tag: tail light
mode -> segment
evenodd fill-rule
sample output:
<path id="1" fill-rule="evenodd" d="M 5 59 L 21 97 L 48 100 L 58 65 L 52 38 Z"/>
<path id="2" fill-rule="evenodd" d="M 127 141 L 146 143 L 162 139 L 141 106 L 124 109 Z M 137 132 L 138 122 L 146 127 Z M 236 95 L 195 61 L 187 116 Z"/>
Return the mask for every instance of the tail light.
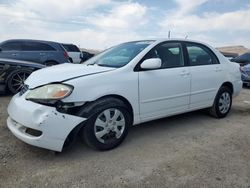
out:
<path id="1" fill-rule="evenodd" d="M 68 53 L 65 51 L 64 52 L 64 57 L 68 59 L 69 57 Z"/>

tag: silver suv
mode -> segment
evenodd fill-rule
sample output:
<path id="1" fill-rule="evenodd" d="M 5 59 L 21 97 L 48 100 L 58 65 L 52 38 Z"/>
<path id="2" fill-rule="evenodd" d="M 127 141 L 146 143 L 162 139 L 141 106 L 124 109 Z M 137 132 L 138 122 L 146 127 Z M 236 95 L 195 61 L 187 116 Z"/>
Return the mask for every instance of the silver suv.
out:
<path id="1" fill-rule="evenodd" d="M 50 65 L 54 65 L 64 63 L 69 63 L 69 56 L 67 52 L 61 44 L 56 42 L 49 41 L 33 40 L 18 39 L 14 40 L 8 40 L 1 43 L 0 44 L 0 58 L 5 58 L 23 60 L 36 62 L 42 64 L 49 66 Z"/>

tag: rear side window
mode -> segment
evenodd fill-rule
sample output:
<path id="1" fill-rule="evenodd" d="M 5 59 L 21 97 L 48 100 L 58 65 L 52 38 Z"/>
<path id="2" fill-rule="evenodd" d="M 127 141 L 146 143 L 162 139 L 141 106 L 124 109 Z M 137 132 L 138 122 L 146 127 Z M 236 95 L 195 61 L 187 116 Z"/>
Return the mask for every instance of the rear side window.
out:
<path id="1" fill-rule="evenodd" d="M 156 58 L 160 58 L 162 62 L 162 69 L 167 68 L 181 67 L 184 66 L 184 62 L 183 57 L 182 48 L 180 43 L 171 43 L 167 42 L 169 43 L 163 43 L 158 45 L 149 52 L 145 57 L 145 59 Z"/>
<path id="2" fill-rule="evenodd" d="M 63 47 L 67 50 L 65 51 L 72 52 L 80 52 L 79 48 L 77 46 L 73 45 L 71 45 L 63 44 Z"/>
<path id="3" fill-rule="evenodd" d="M 57 49 L 55 49 L 51 46 L 47 44 L 38 42 L 23 42 L 22 46 L 22 50 L 25 51 L 54 51 Z"/>
<path id="4" fill-rule="evenodd" d="M 205 65 L 218 64 L 219 62 L 218 60 L 212 51 L 208 48 L 202 45 L 193 43 L 190 43 L 186 45 L 187 47 L 188 56 L 190 65 L 193 66 Z"/>
<path id="5" fill-rule="evenodd" d="M 21 49 L 21 43 L 20 42 L 16 42 L 12 41 L 14 42 L 10 41 L 12 42 L 7 42 L 1 45 L 2 52 L 3 51 L 20 51 Z"/>

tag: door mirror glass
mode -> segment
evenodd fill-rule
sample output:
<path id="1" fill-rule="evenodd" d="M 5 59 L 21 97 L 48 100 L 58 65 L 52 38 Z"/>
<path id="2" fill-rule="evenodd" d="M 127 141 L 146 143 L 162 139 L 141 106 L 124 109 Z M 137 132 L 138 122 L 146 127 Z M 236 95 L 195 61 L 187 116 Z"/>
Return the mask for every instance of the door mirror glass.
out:
<path id="1" fill-rule="evenodd" d="M 161 68 L 161 65 L 162 63 L 160 58 L 152 58 L 144 60 L 140 66 L 142 69 L 146 69 L 150 70 L 153 69 L 157 69 Z"/>

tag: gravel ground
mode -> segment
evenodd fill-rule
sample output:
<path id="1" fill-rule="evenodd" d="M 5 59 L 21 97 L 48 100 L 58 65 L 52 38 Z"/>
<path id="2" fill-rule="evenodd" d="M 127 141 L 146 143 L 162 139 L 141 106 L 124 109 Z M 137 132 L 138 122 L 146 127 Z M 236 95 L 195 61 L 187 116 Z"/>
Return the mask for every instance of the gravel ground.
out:
<path id="1" fill-rule="evenodd" d="M 81 187 L 188 187 L 192 188 L 201 187 L 243 187 L 250 188 L 250 89 L 243 89 L 240 95 L 234 100 L 231 113 L 224 119 L 219 120 L 211 117 L 202 111 L 194 112 L 155 121 L 133 127 L 124 143 L 119 147 L 113 150 L 105 152 L 94 151 L 78 141 L 72 149 L 66 152 L 57 154 L 47 150 L 30 146 L 20 141 L 14 137 L 6 127 L 6 120 L 7 116 L 6 109 L 10 96 L 0 96 L 0 187 Z"/>

